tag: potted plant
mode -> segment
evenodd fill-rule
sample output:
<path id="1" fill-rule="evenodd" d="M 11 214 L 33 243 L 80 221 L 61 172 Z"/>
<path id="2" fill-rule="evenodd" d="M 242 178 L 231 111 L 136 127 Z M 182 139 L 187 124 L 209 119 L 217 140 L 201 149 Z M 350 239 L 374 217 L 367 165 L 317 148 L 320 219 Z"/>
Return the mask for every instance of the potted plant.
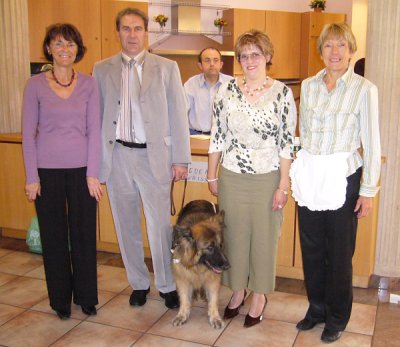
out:
<path id="1" fill-rule="evenodd" d="M 219 28 L 220 33 L 221 32 L 223 27 L 227 25 L 228 24 L 227 21 L 222 18 L 216 18 L 214 21 L 214 25 Z"/>
<path id="2" fill-rule="evenodd" d="M 153 18 L 155 22 L 159 23 L 160 27 L 160 30 L 163 31 L 163 30 L 166 25 L 167 20 L 168 22 L 168 17 L 166 15 L 162 14 L 159 14 Z"/>
<path id="3" fill-rule="evenodd" d="M 326 0 L 312 0 L 309 4 L 309 5 L 312 10 L 313 8 L 315 12 L 320 12 L 324 10 L 325 10 L 326 6 Z"/>

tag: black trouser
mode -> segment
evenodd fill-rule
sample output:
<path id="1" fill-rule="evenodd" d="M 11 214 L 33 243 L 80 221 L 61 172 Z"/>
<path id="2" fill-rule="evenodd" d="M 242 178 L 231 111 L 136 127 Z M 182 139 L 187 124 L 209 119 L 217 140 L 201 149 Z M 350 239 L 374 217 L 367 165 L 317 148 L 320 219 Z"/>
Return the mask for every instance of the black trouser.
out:
<path id="1" fill-rule="evenodd" d="M 312 211 L 305 207 L 299 207 L 298 212 L 304 274 L 309 306 L 306 317 L 313 320 L 325 321 L 325 328 L 336 330 L 344 330 L 350 318 L 352 306 L 352 258 L 355 250 L 357 223 L 357 217 L 354 209 L 359 195 L 361 168 L 347 178 L 346 200 L 343 206 L 337 210 L 317 211 Z"/>
<path id="2" fill-rule="evenodd" d="M 98 304 L 97 291 L 96 243 L 96 200 L 90 196 L 86 181 L 86 167 L 70 169 L 38 169 L 41 187 L 41 196 L 38 196 L 35 203 L 38 216 L 43 253 L 44 266 L 50 304 L 53 309 L 59 309 L 70 310 L 72 295 L 76 304 L 89 306 Z"/>

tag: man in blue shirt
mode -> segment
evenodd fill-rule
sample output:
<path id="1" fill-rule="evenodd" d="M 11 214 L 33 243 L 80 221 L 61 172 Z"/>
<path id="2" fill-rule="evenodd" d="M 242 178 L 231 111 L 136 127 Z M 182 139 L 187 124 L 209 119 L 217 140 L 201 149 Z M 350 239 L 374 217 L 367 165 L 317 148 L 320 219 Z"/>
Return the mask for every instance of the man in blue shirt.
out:
<path id="1" fill-rule="evenodd" d="M 221 84 L 233 78 L 220 72 L 223 65 L 221 54 L 217 48 L 209 47 L 202 50 L 198 57 L 198 67 L 203 72 L 192 77 L 183 85 L 186 93 L 189 107 L 189 113 L 188 111 L 190 133 L 191 135 L 196 134 L 210 134 L 212 118 L 212 107 L 214 98 Z"/>

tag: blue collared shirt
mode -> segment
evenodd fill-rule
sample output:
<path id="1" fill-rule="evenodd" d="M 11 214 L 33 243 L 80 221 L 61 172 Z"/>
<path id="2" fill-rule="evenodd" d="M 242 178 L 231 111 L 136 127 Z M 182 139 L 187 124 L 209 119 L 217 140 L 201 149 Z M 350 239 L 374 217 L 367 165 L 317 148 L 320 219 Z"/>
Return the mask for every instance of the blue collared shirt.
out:
<path id="1" fill-rule="evenodd" d="M 214 85 L 210 86 L 204 77 L 203 73 L 191 77 L 184 85 L 184 88 L 186 93 L 189 110 L 188 109 L 189 125 L 190 129 L 204 132 L 208 132 L 211 130 L 212 112 L 212 107 L 214 98 L 221 84 L 230 80 L 234 77 L 220 73 L 218 82 Z"/>

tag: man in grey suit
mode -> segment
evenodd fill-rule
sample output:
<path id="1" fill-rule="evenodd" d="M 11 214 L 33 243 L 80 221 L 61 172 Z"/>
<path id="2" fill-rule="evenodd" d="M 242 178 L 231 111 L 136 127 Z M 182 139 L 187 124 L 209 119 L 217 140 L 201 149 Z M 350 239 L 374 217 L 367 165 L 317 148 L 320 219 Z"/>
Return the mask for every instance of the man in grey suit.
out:
<path id="1" fill-rule="evenodd" d="M 106 183 L 121 253 L 127 273 L 128 280 L 133 289 L 129 302 L 134 306 L 143 306 L 146 301 L 146 296 L 150 289 L 150 275 L 144 260 L 143 244 L 141 230 L 141 201 L 144 210 L 155 278 L 155 284 L 168 309 L 180 306 L 170 266 L 171 252 L 170 198 L 169 193 L 171 179 L 178 181 L 187 177 L 187 167 L 190 160 L 190 149 L 186 102 L 179 71 L 176 62 L 152 54 L 145 50 L 145 44 L 148 27 L 148 16 L 138 9 L 127 8 L 118 14 L 116 20 L 117 31 L 122 48 L 122 52 L 95 65 L 93 74 L 98 82 L 101 98 L 102 122 L 102 163 L 100 180 Z"/>

